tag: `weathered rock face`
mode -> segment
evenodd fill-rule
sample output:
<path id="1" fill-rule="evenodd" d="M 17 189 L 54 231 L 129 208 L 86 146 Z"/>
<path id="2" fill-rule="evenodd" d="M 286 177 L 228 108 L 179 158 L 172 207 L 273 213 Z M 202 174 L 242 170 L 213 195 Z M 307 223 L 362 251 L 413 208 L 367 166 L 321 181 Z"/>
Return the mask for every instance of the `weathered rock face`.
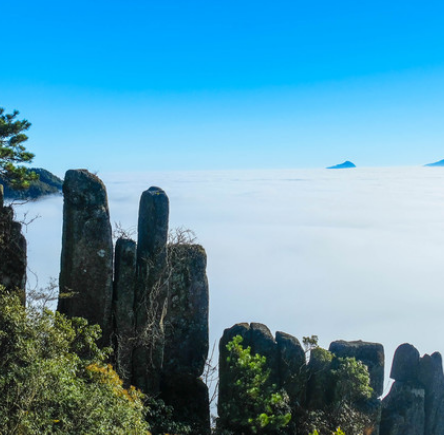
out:
<path id="1" fill-rule="evenodd" d="M 168 398 L 168 404 L 173 405 L 174 409 L 173 414 L 174 419 L 190 426 L 192 435 L 211 435 L 210 415 L 208 389 L 205 383 L 201 379 L 191 376 L 182 375 L 178 377 L 172 376 L 166 384 L 162 385 L 162 398 Z"/>
<path id="2" fill-rule="evenodd" d="M 102 329 L 101 345 L 109 345 L 112 328 L 113 258 L 112 232 L 110 223 L 107 196 L 105 187 L 99 178 L 85 170 L 70 170 L 66 173 L 63 187 L 64 199 L 62 248 L 61 261 L 60 284 L 61 297 L 59 297 L 58 310 L 69 316 L 80 316 L 85 318 L 92 324 L 99 324 Z M 67 293 L 70 297 L 62 297 Z"/>
<path id="3" fill-rule="evenodd" d="M 285 389 L 289 396 L 290 403 L 297 403 L 302 404 L 305 399 L 306 371 L 306 363 L 305 352 L 297 338 L 283 332 L 276 332 L 276 340 L 278 348 L 279 368 L 279 386 Z"/>
<path id="4" fill-rule="evenodd" d="M 425 435 L 444 435 L 444 377 L 441 353 L 436 352 L 431 355 L 425 355 L 420 359 L 419 378 L 419 382 L 424 386 L 426 394 L 425 397 Z"/>
<path id="5" fill-rule="evenodd" d="M 270 371 L 267 382 L 285 390 L 290 398 L 290 404 L 300 403 L 305 392 L 305 353 L 297 338 L 279 331 L 274 339 L 269 329 L 265 325 L 258 323 L 241 323 L 226 329 L 219 343 L 219 382 L 218 413 L 221 427 L 230 427 L 231 411 L 231 400 L 233 396 L 235 380 L 232 376 L 227 359 L 229 355 L 226 345 L 236 336 L 240 335 L 243 339 L 242 344 L 243 348 L 250 346 L 252 354 L 258 354 L 266 357 L 267 367 Z"/>
<path id="6" fill-rule="evenodd" d="M 208 312 L 209 302 L 209 291 L 206 273 L 206 253 L 200 245 L 169 245 L 169 252 L 170 269 L 169 286 L 168 309 L 165 319 L 165 349 L 163 371 L 167 376 L 175 374 L 185 373 L 197 377 L 202 374 L 208 354 L 209 340 Z"/>
<path id="7" fill-rule="evenodd" d="M 431 355 L 425 355 L 421 358 L 416 348 L 409 344 L 402 344 L 395 352 L 392 369 L 391 376 L 395 381 L 389 394 L 383 401 L 383 406 L 380 435 L 399 435 L 403 434 L 420 435 L 444 435 L 444 378 L 441 355 L 437 352 Z"/>
<path id="8" fill-rule="evenodd" d="M 226 347 L 227 345 L 235 336 L 240 335 L 243 339 L 242 344 L 244 348 L 251 346 L 250 337 L 250 325 L 247 323 L 240 323 L 229 328 L 225 329 L 222 337 L 219 342 L 219 383 L 218 406 L 217 404 L 219 418 L 223 425 L 227 427 L 227 423 L 230 422 L 230 409 L 228 409 L 227 404 L 233 396 L 234 381 L 229 369 L 229 365 L 227 360 L 229 353 Z"/>
<path id="9" fill-rule="evenodd" d="M 133 383 L 146 392 L 155 395 L 159 393 L 163 361 L 164 343 L 164 320 L 167 309 L 168 288 L 166 279 L 169 202 L 168 198 L 164 191 L 157 187 L 151 187 L 141 195 L 139 211 L 137 255 L 137 279 L 135 303 L 136 329 L 136 341 L 133 356 Z"/>
<path id="10" fill-rule="evenodd" d="M 268 327 L 262 324 L 254 322 L 250 324 L 250 341 L 252 354 L 259 354 L 266 357 L 267 366 L 270 370 L 270 374 L 267 380 L 269 384 L 280 384 L 279 377 L 279 360 L 278 347 L 276 342 Z"/>
<path id="11" fill-rule="evenodd" d="M 328 350 L 340 358 L 348 357 L 356 359 L 366 365 L 369 371 L 370 379 L 370 385 L 373 390 L 373 396 L 376 397 L 382 396 L 384 384 L 384 349 L 382 345 L 378 343 L 372 343 L 360 341 L 351 341 L 349 342 L 340 340 L 331 343 Z"/>
<path id="12" fill-rule="evenodd" d="M 161 397 L 165 403 L 174 407 L 173 415 L 175 419 L 191 425 L 193 435 L 210 434 L 208 387 L 198 377 L 202 375 L 208 354 L 209 342 L 208 310 L 209 306 L 209 291 L 206 273 L 206 253 L 200 245 L 181 245 L 173 244 L 168 247 L 168 281 L 169 285 L 168 308 L 164 321 L 165 329 L 165 341 L 162 382 L 161 387 Z"/>
<path id="13" fill-rule="evenodd" d="M 380 401 L 376 399 L 382 395 L 384 383 L 384 349 L 382 345 L 378 343 L 372 343 L 360 341 L 351 341 L 349 342 L 340 340 L 331 343 L 329 349 L 337 358 L 354 358 L 367 366 L 370 377 L 370 385 L 373 390 L 373 399 L 362 405 L 361 411 L 367 415 L 370 421 L 369 426 L 366 433 L 374 435 L 378 435 L 379 431 L 379 424 L 381 417 L 381 405 Z"/>
<path id="14" fill-rule="evenodd" d="M 418 351 L 415 347 L 411 345 L 406 343 L 399 346 L 396 351 L 394 356 L 393 363 L 391 370 L 390 377 L 396 381 L 409 382 L 407 381 L 415 382 L 418 380 L 420 360 L 420 355 Z"/>
<path id="15" fill-rule="evenodd" d="M 132 371 L 132 358 L 135 336 L 135 326 L 134 303 L 136 284 L 136 243 L 132 240 L 124 238 L 119 238 L 116 243 L 115 252 L 115 264 L 114 287 L 113 303 L 114 321 L 114 341 L 116 369 L 123 380 L 127 383 L 131 383 Z"/>
<path id="16" fill-rule="evenodd" d="M 425 390 L 419 386 L 400 381 L 394 383 L 390 391 L 389 395 L 384 398 L 380 428 L 380 435 L 425 435 Z"/>
<path id="17" fill-rule="evenodd" d="M 0 284 L 11 290 L 17 291 L 24 306 L 26 302 L 25 289 L 26 282 L 27 252 L 26 240 L 21 232 L 21 224 L 14 221 L 13 211 L 10 206 L 4 206 L 3 195 L 3 186 L 0 184 Z"/>

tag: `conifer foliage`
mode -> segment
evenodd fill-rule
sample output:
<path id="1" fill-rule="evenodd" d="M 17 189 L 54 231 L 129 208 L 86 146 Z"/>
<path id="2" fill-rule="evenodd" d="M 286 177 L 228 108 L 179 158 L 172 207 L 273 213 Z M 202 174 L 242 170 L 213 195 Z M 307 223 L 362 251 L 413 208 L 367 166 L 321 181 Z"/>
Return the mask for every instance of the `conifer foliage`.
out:
<path id="1" fill-rule="evenodd" d="M 5 113 L 5 108 L 0 108 L 0 179 L 8 180 L 14 188 L 24 188 L 29 187 L 29 182 L 38 178 L 34 173 L 28 171 L 25 167 L 19 164 L 33 162 L 34 154 L 26 150 L 24 143 L 28 140 L 28 136 L 24 132 L 30 128 L 31 124 L 28 120 L 17 120 L 19 112 L 16 110 L 9 114 Z"/>

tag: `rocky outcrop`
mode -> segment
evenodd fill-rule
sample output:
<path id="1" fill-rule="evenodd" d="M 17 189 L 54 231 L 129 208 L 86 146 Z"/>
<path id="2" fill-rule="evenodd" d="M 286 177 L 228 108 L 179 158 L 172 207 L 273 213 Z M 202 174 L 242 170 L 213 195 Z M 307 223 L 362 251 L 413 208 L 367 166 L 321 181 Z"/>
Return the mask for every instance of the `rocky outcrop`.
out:
<path id="1" fill-rule="evenodd" d="M 380 427 L 380 435 L 425 435 L 425 391 L 420 385 L 407 383 L 400 381 L 393 384 L 389 394 L 383 401 L 382 417 Z"/>
<path id="2" fill-rule="evenodd" d="M 113 362 L 117 371 L 127 385 L 131 383 L 151 397 L 160 397 L 169 405 L 173 405 L 173 418 L 190 426 L 192 435 L 210 434 L 209 394 L 207 386 L 201 379 L 208 353 L 208 325 L 209 293 L 206 272 L 206 255 L 202 246 L 178 243 L 167 246 L 168 232 L 169 200 L 164 191 L 157 187 L 151 187 L 141 195 L 137 242 L 122 237 L 116 241 L 113 280 L 113 253 L 107 201 L 105 188 L 98 178 L 84 170 L 67 171 L 63 188 L 65 199 L 60 284 L 59 311 L 71 316 L 81 316 L 101 326 L 104 334 L 101 345 L 114 345 Z"/>
<path id="3" fill-rule="evenodd" d="M 438 351 L 430 355 L 425 355 L 421 358 L 420 363 L 418 380 L 425 390 L 425 420 L 424 435 L 444 435 L 444 379 L 442 357 Z"/>
<path id="4" fill-rule="evenodd" d="M 210 430 L 208 388 L 199 377 L 203 374 L 208 353 L 209 343 L 208 313 L 209 301 L 209 291 L 206 273 L 206 253 L 200 245 L 182 244 L 173 244 L 168 247 L 169 271 L 169 284 L 168 307 L 164 322 L 165 328 L 165 343 L 161 390 L 161 397 L 168 405 L 172 405 L 174 409 L 173 414 L 175 419 L 190 425 L 196 434 L 209 434 Z"/>
<path id="5" fill-rule="evenodd" d="M 304 403 L 305 397 L 306 371 L 306 361 L 305 352 L 298 339 L 289 334 L 278 331 L 276 334 L 276 341 L 278 349 L 279 381 L 279 386 L 285 389 L 289 397 L 291 403 L 295 403 L 300 404 Z"/>
<path id="6" fill-rule="evenodd" d="M 232 398 L 234 394 L 235 382 L 228 361 L 229 353 L 226 345 L 237 335 L 241 335 L 243 348 L 250 347 L 252 354 L 258 354 L 266 357 L 267 369 L 270 373 L 267 382 L 285 390 L 290 399 L 290 406 L 299 407 L 304 398 L 306 378 L 305 365 L 305 353 L 297 339 L 291 335 L 281 332 L 276 333 L 276 339 L 265 325 L 258 323 L 239 323 L 225 330 L 219 344 L 219 386 L 218 407 L 219 423 L 221 427 L 229 427 L 232 414 Z M 236 406 L 241 408 L 242 404 Z"/>
<path id="7" fill-rule="evenodd" d="M 114 290 L 113 299 L 114 327 L 114 337 L 115 361 L 116 369 L 123 380 L 127 383 L 131 382 L 133 367 L 132 362 L 135 337 L 135 325 L 134 304 L 136 284 L 136 243 L 132 240 L 125 238 L 119 238 L 116 243 L 115 252 Z"/>
<path id="8" fill-rule="evenodd" d="M 164 341 L 164 319 L 166 314 L 168 290 L 166 269 L 167 263 L 167 250 L 169 207 L 169 199 L 163 190 L 157 187 L 151 187 L 143 193 L 140 200 L 138 224 L 137 265 L 137 280 L 135 301 L 136 341 L 133 356 L 133 383 L 144 391 L 155 395 L 159 393 L 163 361 Z"/>
<path id="9" fill-rule="evenodd" d="M 209 340 L 209 329 L 208 325 L 209 291 L 206 269 L 207 260 L 205 250 L 199 245 L 185 245 L 170 245 L 168 249 L 169 253 L 169 284 L 168 309 L 165 318 L 165 350 L 163 370 L 166 376 L 184 373 L 199 377 L 203 372 L 208 354 Z"/>
<path id="10" fill-rule="evenodd" d="M 236 394 L 236 373 L 230 370 L 229 353 L 226 346 L 236 335 L 242 336 L 242 348 L 250 347 L 252 353 L 266 357 L 266 369 L 270 374 L 268 381 L 281 391 L 288 399 L 288 404 L 292 413 L 292 420 L 286 431 L 290 434 L 307 434 L 313 426 L 326 433 L 335 427 L 328 425 L 344 423 L 342 412 L 353 412 L 366 435 L 378 435 L 381 414 L 381 403 L 379 399 L 384 384 L 384 350 L 381 344 L 358 341 L 338 341 L 331 343 L 329 351 L 316 346 L 311 349 L 309 363 L 306 362 L 306 353 L 297 338 L 283 332 L 277 332 L 274 339 L 267 326 L 257 323 L 241 323 L 225 330 L 219 344 L 219 392 L 218 411 L 219 417 L 218 426 L 222 429 L 236 430 L 231 421 L 232 414 L 242 408 L 243 404 L 232 401 Z M 373 393 L 370 398 L 360 390 L 354 395 L 345 387 L 343 378 L 338 377 L 338 371 L 344 362 L 343 358 L 353 358 L 367 366 Z M 344 404 L 340 395 L 344 388 L 348 395 L 350 402 L 346 402 L 347 411 L 343 411 Z"/>
<path id="11" fill-rule="evenodd" d="M 217 406 L 219 419 L 220 424 L 225 427 L 229 424 L 231 411 L 228 404 L 234 395 L 234 386 L 235 382 L 230 371 L 228 359 L 229 355 L 229 352 L 226 347 L 233 338 L 238 335 L 242 337 L 242 345 L 244 348 L 251 346 L 250 335 L 250 325 L 247 323 L 240 323 L 224 330 L 223 335 L 219 342 L 219 385 L 218 402 Z"/>
<path id="12" fill-rule="evenodd" d="M 372 343 L 360 341 L 346 341 L 340 340 L 331 343 L 329 349 L 337 358 L 354 358 L 367 366 L 370 378 L 370 385 L 373 391 L 371 400 L 366 401 L 361 407 L 361 412 L 367 415 L 369 422 L 366 434 L 379 435 L 379 423 L 381 419 L 381 413 L 382 409 L 380 401 L 377 399 L 383 394 L 384 380 L 384 349 L 382 345 L 378 343 Z"/>
<path id="13" fill-rule="evenodd" d="M 367 366 L 370 377 L 370 385 L 373 390 L 373 396 L 376 397 L 382 396 L 384 384 L 384 349 L 382 345 L 378 343 L 372 343 L 360 341 L 348 341 L 339 340 L 331 343 L 328 350 L 340 358 L 354 358 Z"/>
<path id="14" fill-rule="evenodd" d="M 431 355 L 424 355 L 421 359 L 419 353 L 415 347 L 409 344 L 402 344 L 395 353 L 390 377 L 395 380 L 389 394 L 384 398 L 380 431 L 380 435 L 444 435 L 444 378 L 441 355 L 437 352 Z"/>
<path id="15" fill-rule="evenodd" d="M 111 345 L 112 323 L 113 267 L 113 253 L 112 232 L 110 222 L 107 196 L 105 187 L 99 178 L 85 170 L 70 170 L 66 173 L 63 188 L 64 198 L 61 267 L 59 284 L 61 293 L 57 310 L 69 316 L 80 316 L 85 318 L 92 324 L 99 324 L 102 330 L 101 345 Z"/>
<path id="16" fill-rule="evenodd" d="M 26 172 L 36 174 L 39 179 L 31 181 L 26 189 L 14 189 L 8 181 L 0 176 L 0 183 L 4 183 L 4 197 L 10 199 L 15 199 L 26 200 L 30 199 L 34 200 L 48 195 L 60 194 L 62 190 L 63 180 L 46 170 L 41 168 L 29 168 Z"/>
<path id="17" fill-rule="evenodd" d="M 3 187 L 0 183 L 0 284 L 10 290 L 17 291 L 24 306 L 26 302 L 25 290 L 26 280 L 27 254 L 27 248 L 26 241 L 21 231 L 21 224 L 15 221 L 12 207 L 4 205 Z"/>

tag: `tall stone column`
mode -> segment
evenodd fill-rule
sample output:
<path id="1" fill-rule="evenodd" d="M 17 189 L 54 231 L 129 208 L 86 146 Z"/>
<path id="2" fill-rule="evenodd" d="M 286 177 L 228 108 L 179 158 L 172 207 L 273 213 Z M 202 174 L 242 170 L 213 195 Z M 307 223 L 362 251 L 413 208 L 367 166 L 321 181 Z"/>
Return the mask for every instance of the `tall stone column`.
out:
<path id="1" fill-rule="evenodd" d="M 168 308 L 164 324 L 165 328 L 165 345 L 161 391 L 161 398 L 169 405 L 174 406 L 173 418 L 190 426 L 192 435 L 205 435 L 211 433 L 208 386 L 199 378 L 203 373 L 209 350 L 209 288 L 206 273 L 207 260 L 205 251 L 202 246 L 193 244 L 171 244 L 168 248 L 169 268 L 168 266 L 169 285 Z"/>
<path id="2" fill-rule="evenodd" d="M 114 337 L 115 359 L 116 369 L 120 376 L 127 384 L 131 382 L 132 372 L 132 355 L 134 346 L 135 332 L 134 300 L 135 296 L 136 280 L 136 243 L 132 240 L 124 238 L 119 238 L 116 243 L 115 252 L 115 265 L 114 288 L 113 302 L 114 322 Z"/>
<path id="3" fill-rule="evenodd" d="M 63 186 L 64 202 L 60 284 L 60 294 L 57 310 L 69 316 L 78 316 L 86 318 L 90 324 L 99 324 L 102 329 L 102 338 L 98 344 L 105 346 L 109 346 L 112 329 L 113 255 L 112 233 L 106 190 L 104 185 L 100 179 L 86 170 L 70 170 L 66 172 Z"/>
<path id="4" fill-rule="evenodd" d="M 135 303 L 136 337 L 135 348 L 133 354 L 133 384 L 148 394 L 155 395 L 159 393 L 161 373 L 164 349 L 164 329 L 163 322 L 165 316 L 168 290 L 165 273 L 167 264 L 167 245 L 168 233 L 169 201 L 167 196 L 163 190 L 157 187 L 150 187 L 147 191 L 143 192 L 140 201 L 138 224 L 137 262 L 137 279 Z"/>

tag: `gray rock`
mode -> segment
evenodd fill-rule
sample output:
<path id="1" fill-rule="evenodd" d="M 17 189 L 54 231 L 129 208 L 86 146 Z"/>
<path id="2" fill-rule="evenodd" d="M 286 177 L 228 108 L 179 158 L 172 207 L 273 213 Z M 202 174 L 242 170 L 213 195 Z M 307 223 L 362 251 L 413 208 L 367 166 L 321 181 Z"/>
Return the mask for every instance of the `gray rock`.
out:
<path id="1" fill-rule="evenodd" d="M 373 396 L 376 397 L 382 396 L 384 384 L 384 349 L 382 345 L 378 343 L 373 343 L 360 341 L 348 341 L 339 340 L 331 343 L 328 350 L 340 358 L 350 357 L 360 361 L 368 367 L 370 378 L 370 384 L 374 392 Z"/>
<path id="2" fill-rule="evenodd" d="M 279 384 L 279 366 L 278 349 L 277 344 L 273 336 L 267 326 L 259 323 L 250 323 L 250 338 L 252 354 L 258 354 L 266 357 L 267 367 L 271 370 L 267 381 L 270 384 Z"/>
<path id="3" fill-rule="evenodd" d="M 58 305 L 58 311 L 71 317 L 78 316 L 86 318 L 90 324 L 99 324 L 102 330 L 102 338 L 99 343 L 102 346 L 110 345 L 112 328 L 113 258 L 112 232 L 110 222 L 107 196 L 105 187 L 99 178 L 85 170 L 70 170 L 66 173 L 63 188 L 64 198 L 63 227 L 60 281 L 60 293 Z"/>
<path id="4" fill-rule="evenodd" d="M 135 306 L 136 326 L 136 344 L 133 354 L 133 383 L 145 393 L 155 395 L 159 392 L 164 350 L 164 319 L 166 314 L 168 290 L 166 271 L 169 206 L 169 199 L 163 190 L 157 187 L 151 187 L 143 193 L 140 200 L 138 224 L 137 263 L 137 280 Z"/>
<path id="5" fill-rule="evenodd" d="M 23 304 L 26 305 L 26 295 L 25 291 L 26 281 L 27 253 L 27 246 L 26 241 L 21 231 L 21 224 L 15 221 L 12 207 L 3 205 L 3 186 L 0 184 L 0 278 L 0 284 L 9 290 L 17 292 Z"/>
<path id="6" fill-rule="evenodd" d="M 383 400 L 382 414 L 380 428 L 380 435 L 429 435 L 425 430 L 425 391 L 419 384 L 415 384 L 411 382 L 396 381 L 392 386 L 390 392 Z"/>
<path id="7" fill-rule="evenodd" d="M 229 328 L 225 329 L 222 337 L 219 342 L 219 383 L 218 406 L 217 404 L 219 418 L 222 426 L 226 427 L 230 421 L 230 410 L 225 406 L 233 396 L 233 389 L 234 381 L 229 369 L 229 364 L 227 360 L 229 353 L 226 347 L 229 342 L 236 336 L 239 335 L 243 338 L 242 345 L 245 348 L 250 346 L 250 325 L 247 323 L 240 323 Z"/>
<path id="8" fill-rule="evenodd" d="M 209 392 L 206 385 L 198 377 L 202 375 L 208 355 L 209 341 L 209 327 L 208 323 L 209 305 L 209 295 L 208 282 L 206 274 L 206 253 L 200 245 L 182 244 L 173 244 L 168 246 L 168 282 L 169 286 L 168 307 L 164 323 L 165 327 L 165 342 L 161 396 L 167 404 L 173 406 L 175 419 L 186 423 L 191 426 L 193 435 L 210 434 Z"/>
<path id="9" fill-rule="evenodd" d="M 417 349 L 413 345 L 405 343 L 399 346 L 395 352 L 392 366 L 390 376 L 393 379 L 397 381 L 409 381 L 416 382 L 418 378 L 419 373 L 420 355 Z"/>
<path id="10" fill-rule="evenodd" d="M 436 352 L 431 355 L 425 355 L 420 359 L 419 377 L 419 381 L 425 389 L 425 434 L 430 435 L 444 435 L 444 378 L 441 353 Z"/>
<path id="11" fill-rule="evenodd" d="M 135 326 L 134 305 L 136 282 L 136 243 L 132 240 L 124 238 L 119 238 L 116 243 L 115 252 L 115 264 L 114 287 L 113 301 L 114 321 L 114 329 L 115 357 L 116 369 L 122 379 L 127 383 L 131 382 L 132 372 L 132 358 L 135 336 Z"/>
<path id="12" fill-rule="evenodd" d="M 202 380 L 193 376 L 183 374 L 178 377 L 173 376 L 164 378 L 161 387 L 161 398 L 168 404 L 173 406 L 173 420 L 179 422 L 185 423 L 191 427 L 191 435 L 211 435 L 211 429 L 210 418 L 209 397 L 208 388 Z"/>
<path id="13" fill-rule="evenodd" d="M 169 253 L 170 274 L 169 283 L 168 310 L 165 319 L 165 348 L 163 370 L 166 375 L 183 373 L 197 377 L 202 374 L 208 354 L 209 342 L 209 326 L 208 322 L 209 310 L 209 291 L 206 273 L 206 266 L 207 260 L 205 250 L 199 245 L 187 245 L 170 245 L 168 249 Z"/>
<path id="14" fill-rule="evenodd" d="M 297 406 L 302 405 L 305 397 L 305 387 L 307 379 L 305 352 L 297 338 L 283 332 L 278 331 L 276 334 L 276 341 L 278 350 L 279 366 L 279 386 L 285 389 L 289 397 L 291 406 Z"/>

